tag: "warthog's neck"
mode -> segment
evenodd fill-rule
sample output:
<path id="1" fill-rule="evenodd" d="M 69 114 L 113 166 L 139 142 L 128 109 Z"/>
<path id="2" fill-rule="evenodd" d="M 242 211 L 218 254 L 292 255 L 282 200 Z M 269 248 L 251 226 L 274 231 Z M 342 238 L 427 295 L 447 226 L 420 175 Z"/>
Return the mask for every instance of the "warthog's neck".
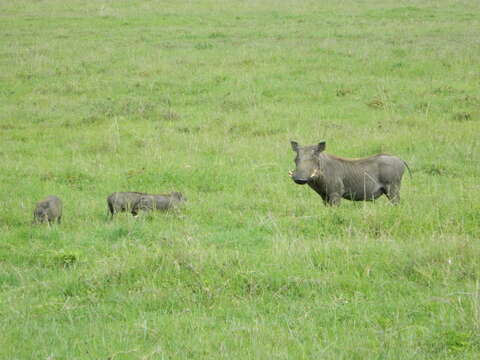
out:
<path id="1" fill-rule="evenodd" d="M 326 173 L 325 173 L 328 160 L 322 152 L 316 158 L 316 167 L 314 170 L 314 175 L 308 182 L 308 186 L 318 193 L 325 202 L 328 198 L 327 193 L 327 188 Z"/>
<path id="2" fill-rule="evenodd" d="M 337 158 L 326 153 L 322 152 L 317 157 L 317 165 L 316 174 L 314 182 L 322 186 L 322 183 L 330 182 L 335 181 L 338 177 L 342 177 L 346 173 L 351 172 L 352 164 L 351 162 L 338 160 Z"/>
<path id="3" fill-rule="evenodd" d="M 317 156 L 317 174 L 320 175 L 324 175 L 327 165 L 331 160 L 330 156 L 327 154 L 323 152 Z"/>

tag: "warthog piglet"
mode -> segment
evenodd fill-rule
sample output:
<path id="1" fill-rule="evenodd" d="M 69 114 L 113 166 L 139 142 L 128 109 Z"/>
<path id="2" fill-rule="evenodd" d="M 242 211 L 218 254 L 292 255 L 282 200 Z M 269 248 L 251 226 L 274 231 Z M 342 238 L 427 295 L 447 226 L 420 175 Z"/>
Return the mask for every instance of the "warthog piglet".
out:
<path id="1" fill-rule="evenodd" d="M 56 196 L 51 195 L 37 203 L 34 212 L 34 223 L 38 224 L 46 222 L 51 223 L 55 221 L 61 224 L 62 210 L 62 203 L 60 199 Z"/>
<path id="2" fill-rule="evenodd" d="M 174 208 L 183 203 L 187 200 L 180 192 L 173 192 L 168 194 L 146 195 L 141 196 L 138 201 L 134 205 L 132 210 L 132 214 L 136 215 L 140 211 L 154 211 L 152 210 L 166 211 Z"/>
<path id="3" fill-rule="evenodd" d="M 146 193 L 136 192 L 115 192 L 110 195 L 107 199 L 108 208 L 112 217 L 116 213 L 120 212 L 131 211 L 135 203 L 139 200 L 141 196 L 147 195 Z"/>

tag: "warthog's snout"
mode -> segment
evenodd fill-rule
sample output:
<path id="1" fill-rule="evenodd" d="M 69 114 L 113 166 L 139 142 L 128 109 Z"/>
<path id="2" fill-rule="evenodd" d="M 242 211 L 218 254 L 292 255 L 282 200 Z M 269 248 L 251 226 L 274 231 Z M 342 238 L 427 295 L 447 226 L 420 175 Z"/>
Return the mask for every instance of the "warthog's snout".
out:
<path id="1" fill-rule="evenodd" d="M 288 173 L 288 174 L 296 184 L 300 185 L 304 185 L 307 183 L 317 175 L 317 170 L 314 171 L 311 176 L 306 176 L 303 174 L 299 174 L 297 173 L 299 172 L 290 170 Z"/>
<path id="2" fill-rule="evenodd" d="M 308 181 L 307 179 L 303 179 L 292 177 L 295 183 L 298 184 L 303 185 L 307 183 Z"/>
<path id="3" fill-rule="evenodd" d="M 289 173 L 289 175 L 296 184 L 304 185 L 305 184 L 309 181 L 309 179 L 304 177 L 305 176 L 300 176 L 295 173 L 295 172 L 290 170 Z M 316 171 L 313 173 L 316 174 Z"/>

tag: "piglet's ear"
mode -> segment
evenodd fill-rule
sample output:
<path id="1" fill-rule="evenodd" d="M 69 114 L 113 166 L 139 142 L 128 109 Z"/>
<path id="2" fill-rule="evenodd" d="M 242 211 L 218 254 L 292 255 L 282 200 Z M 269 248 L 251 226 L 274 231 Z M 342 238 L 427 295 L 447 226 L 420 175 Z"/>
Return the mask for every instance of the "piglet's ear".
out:
<path id="1" fill-rule="evenodd" d="M 326 144 L 326 142 L 324 141 L 320 141 L 317 146 L 317 152 L 319 153 L 325 150 Z"/>
<path id="2" fill-rule="evenodd" d="M 293 141 L 291 141 L 292 150 L 296 152 L 298 150 L 299 144 L 297 142 Z"/>

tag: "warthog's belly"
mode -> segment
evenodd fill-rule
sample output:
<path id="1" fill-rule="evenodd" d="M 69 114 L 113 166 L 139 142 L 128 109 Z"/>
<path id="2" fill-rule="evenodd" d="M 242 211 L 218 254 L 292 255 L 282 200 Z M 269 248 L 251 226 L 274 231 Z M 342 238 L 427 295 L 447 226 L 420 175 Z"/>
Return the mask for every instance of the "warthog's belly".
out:
<path id="1" fill-rule="evenodd" d="M 382 187 L 376 187 L 375 189 L 371 189 L 358 191 L 348 191 L 343 194 L 343 198 L 346 199 L 354 201 L 372 201 L 384 194 L 384 191 Z"/>

